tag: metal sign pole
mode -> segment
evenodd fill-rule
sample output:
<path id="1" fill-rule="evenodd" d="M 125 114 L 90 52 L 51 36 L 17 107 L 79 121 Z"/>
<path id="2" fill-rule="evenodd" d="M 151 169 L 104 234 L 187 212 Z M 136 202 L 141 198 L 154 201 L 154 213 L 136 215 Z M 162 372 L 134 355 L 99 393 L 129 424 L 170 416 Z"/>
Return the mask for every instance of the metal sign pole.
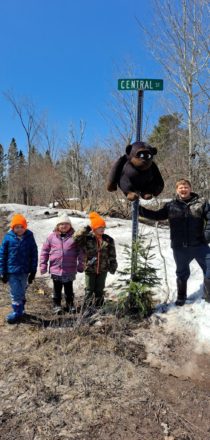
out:
<path id="1" fill-rule="evenodd" d="M 131 269 L 131 279 L 135 279 L 135 276 L 137 268 L 137 255 L 134 249 L 133 250 L 133 246 L 137 240 L 138 236 L 138 228 L 139 206 L 139 199 L 138 199 L 132 203 L 132 248 Z M 137 112 L 136 141 L 141 141 L 142 139 L 142 130 L 143 110 L 143 100 L 144 94 L 143 90 L 138 90 Z"/>
<path id="2" fill-rule="evenodd" d="M 125 78 L 123 79 L 118 79 L 118 90 L 125 91 L 129 91 L 138 90 L 137 120 L 136 141 L 142 141 L 142 130 L 143 108 L 143 95 L 144 91 L 163 91 L 163 79 L 139 78 Z M 138 236 L 138 227 L 139 205 L 139 200 L 132 203 L 132 245 L 136 243 Z M 135 280 L 136 271 L 137 273 L 137 254 L 133 248 L 135 246 L 132 246 L 131 266 L 131 279 Z"/>

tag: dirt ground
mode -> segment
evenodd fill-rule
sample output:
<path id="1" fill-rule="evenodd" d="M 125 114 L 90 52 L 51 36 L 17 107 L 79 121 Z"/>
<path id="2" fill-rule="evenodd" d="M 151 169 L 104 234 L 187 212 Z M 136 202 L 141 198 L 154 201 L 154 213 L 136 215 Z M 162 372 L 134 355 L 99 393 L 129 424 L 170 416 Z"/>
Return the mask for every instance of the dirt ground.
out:
<path id="1" fill-rule="evenodd" d="M 193 350 L 192 338 L 185 334 L 176 335 L 164 333 L 164 319 L 153 316 L 141 323 L 130 319 L 118 319 L 114 316 L 108 315 L 97 316 L 84 320 L 80 315 L 76 316 L 64 315 L 56 319 L 51 313 L 51 294 L 49 286 L 43 286 L 43 281 L 38 279 L 28 290 L 26 307 L 27 315 L 23 322 L 9 326 L 4 319 L 11 307 L 6 285 L 0 284 L 0 440 L 63 440 L 67 439 L 80 440 L 210 440 L 210 367 L 209 356 L 196 354 Z"/>

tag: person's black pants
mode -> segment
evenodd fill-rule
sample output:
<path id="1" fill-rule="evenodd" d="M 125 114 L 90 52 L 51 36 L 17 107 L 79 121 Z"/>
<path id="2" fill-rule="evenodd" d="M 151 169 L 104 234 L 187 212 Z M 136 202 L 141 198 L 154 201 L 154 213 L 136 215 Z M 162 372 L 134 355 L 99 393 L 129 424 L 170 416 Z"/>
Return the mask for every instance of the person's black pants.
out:
<path id="1" fill-rule="evenodd" d="M 62 287 L 64 287 L 64 293 L 66 304 L 66 306 L 73 306 L 74 300 L 73 285 L 73 281 L 63 282 L 59 280 L 54 280 L 53 278 L 54 291 L 53 295 L 53 299 L 54 305 L 60 306 L 61 305 L 62 291 Z"/>
<path id="2" fill-rule="evenodd" d="M 200 244 L 202 245 L 174 248 L 173 251 L 174 258 L 176 265 L 176 271 L 177 279 L 187 281 L 190 275 L 190 263 L 195 259 L 201 268 L 204 274 L 204 278 L 210 279 L 210 247 L 206 244 Z"/>

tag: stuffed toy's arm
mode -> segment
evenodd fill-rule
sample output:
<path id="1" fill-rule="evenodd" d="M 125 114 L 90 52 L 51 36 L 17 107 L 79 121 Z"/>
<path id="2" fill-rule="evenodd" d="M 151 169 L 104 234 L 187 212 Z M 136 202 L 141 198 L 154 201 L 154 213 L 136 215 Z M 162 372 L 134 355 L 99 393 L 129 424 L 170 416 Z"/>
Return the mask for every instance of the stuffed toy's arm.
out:
<path id="1" fill-rule="evenodd" d="M 108 178 L 107 189 L 110 192 L 112 192 L 117 190 L 117 184 L 120 178 L 122 171 L 123 168 L 127 160 L 127 156 L 125 155 L 123 155 L 114 163 Z"/>

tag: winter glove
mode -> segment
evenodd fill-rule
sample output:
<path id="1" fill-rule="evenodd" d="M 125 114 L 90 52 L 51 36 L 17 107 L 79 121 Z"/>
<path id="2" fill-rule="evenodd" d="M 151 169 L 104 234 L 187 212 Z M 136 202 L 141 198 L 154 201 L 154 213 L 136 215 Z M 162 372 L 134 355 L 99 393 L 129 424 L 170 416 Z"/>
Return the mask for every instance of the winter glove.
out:
<path id="1" fill-rule="evenodd" d="M 33 281 L 36 275 L 36 272 L 31 272 L 28 277 L 28 283 L 31 284 L 32 284 Z"/>
<path id="2" fill-rule="evenodd" d="M 8 281 L 8 275 L 6 274 L 2 275 L 1 274 L 1 278 L 2 282 L 6 284 Z"/>

